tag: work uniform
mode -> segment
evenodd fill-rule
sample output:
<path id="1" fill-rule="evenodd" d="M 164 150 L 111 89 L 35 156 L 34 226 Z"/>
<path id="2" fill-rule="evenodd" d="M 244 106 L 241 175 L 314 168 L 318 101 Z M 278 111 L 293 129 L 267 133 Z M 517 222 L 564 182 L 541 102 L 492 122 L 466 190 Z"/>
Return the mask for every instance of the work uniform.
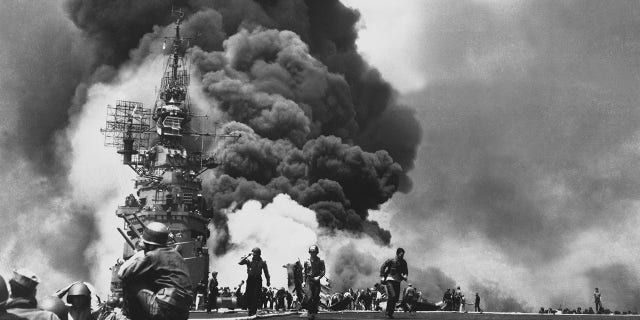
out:
<path id="1" fill-rule="evenodd" d="M 397 257 L 386 260 L 380 269 L 380 276 L 387 279 L 386 283 L 388 296 L 386 312 L 389 316 L 392 316 L 397 302 L 398 302 L 400 293 L 400 281 L 405 280 L 405 276 L 408 275 L 408 269 L 406 261 Z"/>
<path id="2" fill-rule="evenodd" d="M 16 297 L 9 300 L 6 305 L 7 313 L 29 320 L 59 320 L 59 318 L 53 313 L 49 311 L 41 310 L 37 308 L 37 302 L 35 298 Z"/>
<path id="3" fill-rule="evenodd" d="M 317 257 L 316 258 L 310 257 L 310 259 L 304 262 L 304 273 L 305 281 L 309 287 L 309 291 L 311 292 L 311 296 L 309 298 L 308 305 L 307 309 L 309 314 L 318 314 L 318 306 L 320 302 L 320 295 L 321 287 L 320 280 L 325 274 L 325 264 L 323 260 Z M 318 280 L 314 280 L 317 276 Z"/>
<path id="4" fill-rule="evenodd" d="M 247 256 L 238 263 L 247 266 L 247 276 L 245 298 L 248 310 L 248 315 L 251 316 L 256 314 L 258 306 L 259 298 L 262 288 L 262 272 L 264 272 L 267 283 L 270 283 L 270 276 L 266 262 L 259 256 L 253 255 L 250 261 Z"/>
<path id="5" fill-rule="evenodd" d="M 192 298 L 189 294 L 192 290 L 192 285 L 186 264 L 182 256 L 176 250 L 166 247 L 159 247 L 145 253 L 141 251 L 123 264 L 119 271 L 119 275 L 122 280 L 128 310 L 135 319 L 179 320 L 188 318 Z"/>
<path id="6" fill-rule="evenodd" d="M 601 294 L 599 291 L 595 291 L 594 294 L 594 300 L 596 309 L 596 313 L 597 313 L 602 309 L 603 309 L 601 301 Z"/>
<path id="7" fill-rule="evenodd" d="M 208 293 L 207 310 L 208 314 L 213 309 L 218 309 L 217 305 L 218 287 L 218 283 L 217 278 L 213 277 L 209 280 L 208 285 Z"/>

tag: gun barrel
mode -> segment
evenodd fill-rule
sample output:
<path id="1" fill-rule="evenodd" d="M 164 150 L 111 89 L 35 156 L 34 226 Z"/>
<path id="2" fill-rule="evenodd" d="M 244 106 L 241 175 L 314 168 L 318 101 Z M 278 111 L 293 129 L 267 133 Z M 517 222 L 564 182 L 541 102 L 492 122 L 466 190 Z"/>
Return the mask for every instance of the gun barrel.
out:
<path id="1" fill-rule="evenodd" d="M 145 228 L 146 230 L 146 226 L 137 214 L 137 212 L 133 213 L 134 218 L 140 223 L 144 230 Z"/>
<path id="2" fill-rule="evenodd" d="M 135 250 L 136 249 L 135 245 L 132 241 L 125 233 L 122 229 L 118 227 L 117 229 L 121 235 L 129 245 L 131 248 Z"/>

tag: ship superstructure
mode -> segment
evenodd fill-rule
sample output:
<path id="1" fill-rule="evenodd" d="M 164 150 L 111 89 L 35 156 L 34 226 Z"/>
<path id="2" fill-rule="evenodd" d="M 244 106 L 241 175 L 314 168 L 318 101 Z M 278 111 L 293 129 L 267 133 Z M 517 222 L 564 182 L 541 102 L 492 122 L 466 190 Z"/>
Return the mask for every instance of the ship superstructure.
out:
<path id="1" fill-rule="evenodd" d="M 108 106 L 106 127 L 102 130 L 105 136 L 105 145 L 117 147 L 118 153 L 123 155 L 123 164 L 132 168 L 138 176 L 135 182 L 136 195 L 132 194 L 126 197 L 123 205 L 117 206 L 116 215 L 124 220 L 124 229 L 117 228 L 127 241 L 123 253 L 123 259 L 135 254 L 135 242 L 145 228 L 145 224 L 152 221 L 162 222 L 168 226 L 173 237 L 174 244 L 185 259 L 189 268 L 191 279 L 194 285 L 208 277 L 209 256 L 206 243 L 210 234 L 208 228 L 210 214 L 201 193 L 201 180 L 197 177 L 205 170 L 216 166 L 211 157 L 204 157 L 202 151 L 186 150 L 182 139 L 189 136 L 218 136 L 214 133 L 196 133 L 189 129 L 189 124 L 193 117 L 188 93 L 190 76 L 185 56 L 187 40 L 181 36 L 180 29 L 183 13 L 176 11 L 177 19 L 175 25 L 175 37 L 165 39 L 171 40 L 170 54 L 166 61 L 164 72 L 153 110 L 146 109 L 142 103 L 130 101 L 117 101 L 115 106 Z M 111 287 L 112 295 L 117 297 L 121 295 L 120 283 L 115 275 L 119 266 L 112 267 L 113 274 Z"/>

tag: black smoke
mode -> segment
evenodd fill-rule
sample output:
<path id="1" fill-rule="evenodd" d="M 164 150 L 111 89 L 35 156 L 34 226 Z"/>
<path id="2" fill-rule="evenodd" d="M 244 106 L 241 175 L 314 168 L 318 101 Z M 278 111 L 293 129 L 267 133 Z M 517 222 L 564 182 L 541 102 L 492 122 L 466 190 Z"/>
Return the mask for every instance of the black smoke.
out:
<path id="1" fill-rule="evenodd" d="M 367 233 L 383 243 L 389 243 L 390 233 L 367 219 L 368 210 L 377 208 L 401 188 L 409 189 L 410 183 L 405 174 L 412 166 L 420 136 L 420 129 L 411 110 L 396 104 L 391 86 L 356 53 L 354 24 L 358 19 L 358 13 L 332 1 L 319 6 L 311 2 L 233 2 L 221 1 L 206 11 L 217 27 L 221 15 L 225 34 L 236 32 L 225 40 L 220 52 L 215 41 L 206 41 L 192 51 L 194 63 L 200 74 L 205 92 L 211 99 L 210 103 L 222 111 L 227 120 L 244 124 L 230 124 L 224 129 L 228 133 L 241 133 L 241 137 L 218 145 L 222 184 L 214 180 L 204 182 L 215 209 L 222 208 L 234 201 L 245 201 L 252 198 L 268 201 L 281 191 L 290 194 L 293 199 L 317 212 L 318 220 L 323 227 Z M 187 18 L 188 33 L 219 39 L 222 31 L 203 29 Z M 292 14 L 301 16 L 297 23 L 290 18 Z M 242 195 L 238 199 L 228 195 Z M 231 185 L 246 191 L 233 189 Z"/>
<path id="2" fill-rule="evenodd" d="M 367 210 L 377 208 L 400 189 L 407 190 L 411 184 L 406 174 L 413 166 L 421 131 L 409 108 L 397 104 L 392 87 L 356 51 L 358 13 L 336 1 L 210 1 L 147 0 L 132 1 L 69 0 L 41 5 L 9 1 L 2 12 L 2 86 L 3 100 L 1 106 L 6 115 L 3 125 L 3 172 L 21 172 L 28 188 L 5 190 L 12 212 L 21 211 L 39 221 L 63 215 L 65 225 L 81 231 L 46 230 L 31 243 L 44 243 L 55 234 L 68 236 L 58 241 L 67 247 L 53 259 L 53 266 L 77 275 L 87 275 L 92 264 L 82 256 L 92 242 L 89 236 L 94 230 L 93 208 L 74 202 L 67 179 L 71 149 L 64 133 L 81 112 L 91 85 L 100 82 L 110 82 L 124 64 L 137 65 L 152 53 L 152 45 L 167 35 L 166 27 L 175 20 L 170 8 L 182 8 L 185 14 L 183 33 L 189 38 L 203 82 L 215 87 L 215 76 L 225 76 L 251 86 L 252 94 L 243 96 L 231 88 L 221 90 L 205 88 L 213 107 L 222 111 L 229 121 L 242 124 L 243 138 L 225 143 L 219 175 L 205 183 L 211 192 L 208 198 L 217 210 L 233 202 L 240 203 L 249 199 L 268 201 L 278 192 L 290 193 L 297 201 L 315 209 L 322 226 L 369 234 L 382 243 L 389 243 L 390 233 L 367 219 Z M 258 40 L 276 41 L 252 51 L 233 41 L 253 36 Z M 240 50 L 233 61 L 211 61 L 222 57 L 229 48 Z M 55 261 L 69 261 L 74 256 L 83 258 L 70 270 Z M 3 178 L 7 186 L 21 179 L 6 173 Z M 385 123 L 386 135 L 374 134 Z M 216 212 L 216 220 L 224 225 L 225 218 Z M 9 224 L 9 230 L 19 226 Z"/>
<path id="3" fill-rule="evenodd" d="M 412 167 L 420 137 L 420 129 L 410 108 L 397 104 L 392 87 L 358 54 L 356 45 L 358 12 L 343 5 L 338 1 L 220 1 L 82 1 L 70 0 L 66 4 L 70 17 L 97 48 L 95 55 L 98 63 L 117 66 L 125 61 L 140 61 L 151 53 L 150 44 L 161 39 L 167 32 L 161 29 L 172 21 L 170 7 L 180 7 L 186 13 L 182 33 L 191 40 L 193 60 L 202 78 L 205 93 L 212 99 L 208 108 L 222 110 L 226 120 L 246 124 L 249 138 L 243 138 L 220 147 L 224 152 L 220 169 L 225 184 L 216 179 L 205 182 L 213 208 L 219 210 L 234 201 L 242 203 L 251 197 L 268 202 L 278 192 L 290 193 L 294 199 L 317 211 L 322 226 L 367 233 L 383 243 L 389 243 L 390 234 L 367 219 L 367 210 L 377 208 L 399 189 L 408 191 L 412 183 L 406 174 Z M 332 193 L 321 195 L 323 180 L 333 181 Z M 225 187 L 226 195 L 218 195 L 218 186 Z M 230 190 L 233 186 L 254 192 Z M 329 152 L 326 157 L 317 152 Z"/>

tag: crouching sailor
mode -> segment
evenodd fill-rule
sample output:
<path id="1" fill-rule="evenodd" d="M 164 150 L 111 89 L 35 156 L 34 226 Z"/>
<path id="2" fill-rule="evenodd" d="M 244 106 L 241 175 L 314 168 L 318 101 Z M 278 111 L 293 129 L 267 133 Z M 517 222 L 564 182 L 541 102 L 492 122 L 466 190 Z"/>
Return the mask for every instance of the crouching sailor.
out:
<path id="1" fill-rule="evenodd" d="M 142 236 L 142 243 L 143 249 L 135 254 L 120 267 L 118 274 L 122 280 L 125 306 L 130 318 L 135 319 L 172 320 L 188 320 L 190 305 L 193 299 L 188 293 L 193 291 L 185 259 L 175 250 L 167 246 L 170 231 L 164 224 L 157 222 L 151 222 L 146 227 Z"/>

